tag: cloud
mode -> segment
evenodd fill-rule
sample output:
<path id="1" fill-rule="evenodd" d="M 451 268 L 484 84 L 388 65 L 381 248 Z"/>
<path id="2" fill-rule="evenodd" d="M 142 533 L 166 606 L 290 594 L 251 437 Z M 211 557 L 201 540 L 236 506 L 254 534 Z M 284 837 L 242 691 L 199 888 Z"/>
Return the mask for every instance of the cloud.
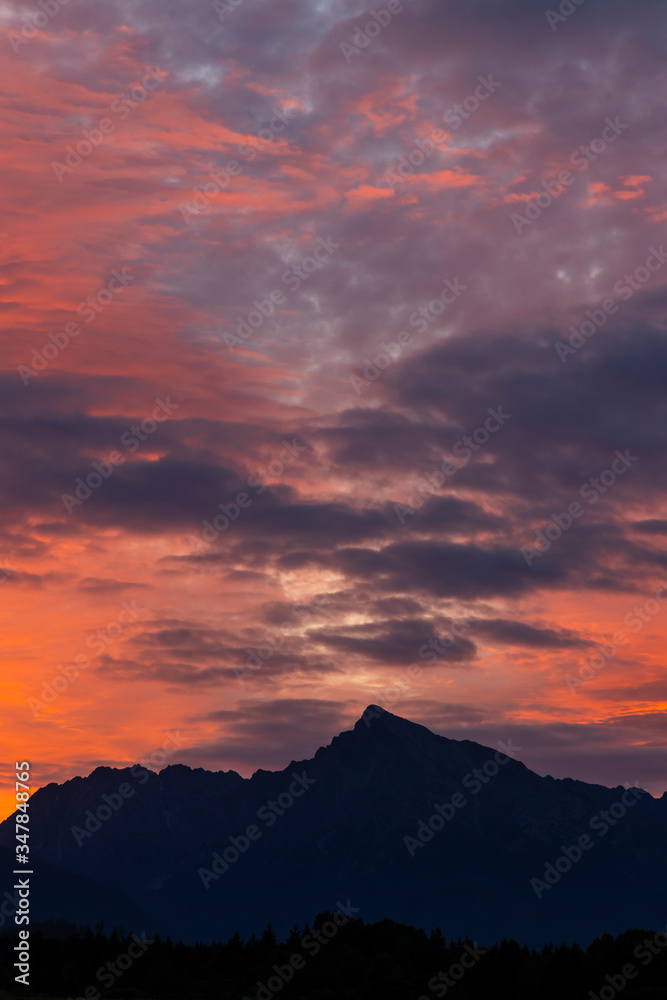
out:
<path id="1" fill-rule="evenodd" d="M 471 624 L 474 633 L 479 633 L 501 643 L 538 648 L 582 648 L 588 644 L 570 630 L 535 627 L 522 622 L 500 619 L 491 620 L 474 620 Z"/>
<path id="2" fill-rule="evenodd" d="M 432 622 L 418 619 L 404 619 L 396 622 L 378 620 L 363 625 L 349 626 L 337 632 L 322 629 L 310 630 L 309 635 L 322 644 L 343 653 L 378 661 L 385 665 L 398 664 L 409 664 L 417 660 L 419 648 L 439 634 Z M 458 637 L 442 656 L 447 664 L 464 664 L 476 658 L 475 644 L 465 637 Z"/>
<path id="3" fill-rule="evenodd" d="M 667 267 L 643 274 L 649 252 L 661 249 L 667 189 L 664 172 L 662 2 L 589 0 L 553 32 L 538 0 L 411 4 L 349 64 L 341 51 L 364 13 L 351 4 L 247 1 L 222 22 L 209 4 L 185 6 L 173 0 L 109 3 L 65 6 L 5 64 L 3 152 L 7 192 L 0 241 L 4 371 L 0 373 L 0 565 L 9 567 L 2 593 L 20 678 L 5 708 L 7 731 L 22 728 L 28 699 L 78 655 L 92 633 L 118 616 L 124 588 L 140 587 L 147 617 L 75 681 L 35 728 L 35 756 L 52 769 L 54 756 L 76 762 L 125 760 L 151 743 L 188 713 L 201 761 L 216 766 L 228 748 L 245 770 L 310 751 L 396 680 L 422 644 L 456 619 L 476 628 L 410 688 L 409 704 L 429 719 L 428 699 L 456 731 L 485 733 L 518 710 L 536 762 L 604 776 L 645 752 L 655 779 L 662 740 L 654 715 L 662 619 L 632 638 L 612 682 L 570 694 L 562 680 L 583 644 L 613 635 L 634 603 L 649 599 L 667 568 L 665 487 L 667 341 L 664 328 Z M 529 566 L 520 552 L 575 503 L 584 513 Z M 115 128 L 59 180 L 53 166 L 108 114 Z M 581 491 L 627 449 L 638 461 L 591 502 Z M 266 633 L 285 641 L 242 686 L 235 673 Z M 114 450 L 124 458 L 82 503 L 63 503 Z M 510 416 L 498 431 L 462 454 L 461 446 L 499 406 Z M 178 403 L 170 417 L 142 439 L 135 432 L 165 397 Z M 160 84 L 134 107 L 126 99 L 152 65 Z M 135 278 L 108 303 L 98 297 L 122 267 Z M 511 217 L 539 196 L 539 214 L 518 233 Z M 471 102 L 480 75 L 499 81 L 487 101 Z M 5 25 L 20 32 L 25 11 L 13 0 L 6 5 Z M 584 328 L 582 345 L 563 362 L 555 348 Z M 384 174 L 406 162 L 414 168 L 404 182 L 389 188 Z M 615 142 L 597 143 L 608 118 L 624 124 Z M 574 175 L 566 191 L 548 196 L 563 169 Z M 467 288 L 451 302 L 440 296 L 455 281 Z M 294 439 L 300 446 L 291 464 L 279 458 Z M 199 192 L 205 211 L 184 213 Z M 294 612 L 323 596 L 308 618 Z M 205 522 L 229 525 L 204 536 Z M 441 128 L 436 150 L 424 140 Z M 611 298 L 619 310 L 598 316 Z"/>

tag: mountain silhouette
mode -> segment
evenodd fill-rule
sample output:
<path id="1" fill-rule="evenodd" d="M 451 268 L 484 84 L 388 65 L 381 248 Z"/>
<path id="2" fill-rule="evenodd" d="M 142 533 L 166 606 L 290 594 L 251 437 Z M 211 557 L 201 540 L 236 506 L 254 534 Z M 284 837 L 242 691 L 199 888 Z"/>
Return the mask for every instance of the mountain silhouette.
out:
<path id="1" fill-rule="evenodd" d="M 122 920 L 129 929 L 148 930 L 147 922 L 189 942 L 260 933 L 270 921 L 278 934 L 340 904 L 350 905 L 366 922 L 388 918 L 427 928 L 439 926 L 445 935 L 490 942 L 505 936 L 538 945 L 550 940 L 587 942 L 604 931 L 616 933 L 634 926 L 664 926 L 667 883 L 667 793 L 657 800 L 644 791 L 539 776 L 515 758 L 516 747 L 486 747 L 468 740 L 451 740 L 371 704 L 352 730 L 340 734 L 308 760 L 293 761 L 282 771 L 259 770 L 250 777 L 174 764 L 155 774 L 138 765 L 123 769 L 99 767 L 89 775 L 39 789 L 30 800 L 31 859 L 35 870 L 33 896 L 36 919 L 78 918 L 57 892 L 39 888 L 40 864 L 66 875 L 87 889 L 79 920 L 107 919 L 128 901 Z M 0 847 L 14 847 L 13 818 L 0 824 Z M 96 914 L 91 912 L 90 879 L 100 887 Z"/>

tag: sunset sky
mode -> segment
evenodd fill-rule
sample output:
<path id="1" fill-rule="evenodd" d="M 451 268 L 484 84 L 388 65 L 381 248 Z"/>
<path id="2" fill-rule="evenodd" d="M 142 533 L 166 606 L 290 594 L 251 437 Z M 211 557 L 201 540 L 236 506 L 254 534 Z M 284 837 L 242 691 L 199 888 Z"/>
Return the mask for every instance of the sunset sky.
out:
<path id="1" fill-rule="evenodd" d="M 147 757 L 176 732 L 180 746 L 165 761 L 247 774 L 307 757 L 376 703 L 450 737 L 519 746 L 518 758 L 540 773 L 665 791 L 667 679 L 664 659 L 667 600 L 667 337 L 667 197 L 664 118 L 666 24 L 664 0 L 587 0 L 554 19 L 539 0 L 414 0 L 368 7 L 345 0 L 192 0 L 75 0 L 26 6 L 3 0 L 1 290 L 3 327 L 0 587 L 5 680 L 1 720 L 7 815 L 14 761 L 31 760 L 36 786 Z M 457 622 L 460 634 L 437 655 L 425 647 Z M 550 548 L 538 554 L 536 533 L 549 525 Z"/>

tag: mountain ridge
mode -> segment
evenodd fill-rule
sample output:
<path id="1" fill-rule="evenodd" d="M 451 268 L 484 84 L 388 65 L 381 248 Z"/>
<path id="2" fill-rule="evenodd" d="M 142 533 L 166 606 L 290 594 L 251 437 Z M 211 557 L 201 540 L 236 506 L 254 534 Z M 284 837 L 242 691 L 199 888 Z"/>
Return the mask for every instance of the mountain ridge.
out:
<path id="1" fill-rule="evenodd" d="M 97 767 L 90 775 L 40 787 L 31 798 L 31 858 L 120 891 L 177 937 L 202 940 L 261 931 L 270 920 L 278 931 L 303 922 L 349 897 L 370 920 L 387 917 L 425 927 L 440 926 L 445 933 L 490 940 L 506 935 L 536 943 L 551 937 L 584 940 L 607 930 L 613 933 L 633 924 L 657 925 L 667 886 L 667 798 L 655 799 L 646 792 L 537 775 L 509 753 L 520 748 L 494 748 L 434 734 L 426 727 L 370 704 L 351 730 L 343 731 L 309 757 L 277 771 L 259 769 L 246 779 L 234 771 L 211 771 L 174 763 L 155 773 L 137 765 L 124 768 Z M 544 884 L 545 868 L 586 835 L 594 846 L 538 896 L 531 878 Z M 0 825 L 0 846 L 11 847 L 14 832 L 11 818 Z M 51 899 L 40 917 L 58 919 L 57 905 Z"/>
<path id="2" fill-rule="evenodd" d="M 272 775 L 283 773 L 291 767 L 297 767 L 317 758 L 336 744 L 341 739 L 365 728 L 370 730 L 375 723 L 364 720 L 387 716 L 416 730 L 420 730 L 432 738 L 443 740 L 448 744 L 487 749 L 492 754 L 498 751 L 498 747 L 494 748 L 466 739 L 454 739 L 433 732 L 423 725 L 394 714 L 379 706 L 372 704 L 367 707 L 351 729 L 342 731 L 332 738 L 331 742 L 318 748 L 313 757 L 290 761 L 285 767 L 273 770 L 259 768 L 246 778 L 233 769 L 225 770 L 213 770 L 209 768 L 195 767 L 181 763 L 168 764 L 160 769 L 150 769 L 148 773 L 158 775 L 178 769 L 196 774 L 232 776 L 241 781 L 251 781 L 258 775 Z M 52 786 L 63 787 L 74 781 L 86 781 L 101 772 L 120 773 L 144 766 L 137 762 L 120 767 L 108 765 L 99 765 L 87 775 L 76 775 L 62 782 L 50 782 L 36 790 L 33 797 L 43 790 Z M 559 779 L 547 773 L 538 777 L 556 782 L 578 784 L 582 786 L 613 790 L 627 788 L 622 785 L 611 786 L 569 777 Z M 655 796 L 643 788 L 645 794 L 656 801 L 664 799 L 667 795 L 666 789 L 661 796 Z M 530 770 L 522 761 L 516 759 L 516 763 Z M 1 824 L 12 817 L 11 813 Z M 519 753 L 521 748 L 512 748 Z M 400 729 L 394 730 L 400 733 Z"/>

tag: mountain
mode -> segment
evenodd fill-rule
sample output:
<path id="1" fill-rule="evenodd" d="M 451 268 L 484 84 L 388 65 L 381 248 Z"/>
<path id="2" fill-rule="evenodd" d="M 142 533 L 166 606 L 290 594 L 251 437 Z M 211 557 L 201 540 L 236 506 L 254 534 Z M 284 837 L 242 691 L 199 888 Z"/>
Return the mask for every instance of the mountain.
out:
<path id="1" fill-rule="evenodd" d="M 112 886 L 40 860 L 32 869 L 30 909 L 31 925 L 38 921 L 47 921 L 55 914 L 75 930 L 77 924 L 95 925 L 101 922 L 109 932 L 114 927 L 140 928 L 150 934 L 165 934 L 169 931 L 160 920 L 147 912 L 127 895 Z M 13 852 L 3 846 L 0 850 L 0 868 L 3 878 L 0 888 L 0 932 L 10 930 L 15 933 L 14 915 L 19 901 L 17 889 L 18 880 L 25 882 L 25 873 L 10 877 L 9 873 L 16 868 Z"/>
<path id="2" fill-rule="evenodd" d="M 225 939 L 238 930 L 243 937 L 262 930 L 270 920 L 279 934 L 347 901 L 367 922 L 387 917 L 487 943 L 506 935 L 537 945 L 551 939 L 586 942 L 602 932 L 616 933 L 633 926 L 664 927 L 667 892 L 667 794 L 657 800 L 645 792 L 538 776 L 504 750 L 446 738 L 371 705 L 351 731 L 343 732 L 308 760 L 291 762 L 282 772 L 257 771 L 251 778 L 173 765 L 156 774 L 137 765 L 124 769 L 98 767 L 91 775 L 38 789 L 30 803 L 35 912 L 40 919 L 83 919 L 57 894 L 39 893 L 41 866 L 100 883 L 98 917 L 129 900 L 122 919 L 126 927 L 144 931 L 146 920 L 187 941 Z M 14 824 L 11 818 L 0 824 L 0 848 L 14 846 Z M 91 920 L 88 893 L 84 919 Z"/>

